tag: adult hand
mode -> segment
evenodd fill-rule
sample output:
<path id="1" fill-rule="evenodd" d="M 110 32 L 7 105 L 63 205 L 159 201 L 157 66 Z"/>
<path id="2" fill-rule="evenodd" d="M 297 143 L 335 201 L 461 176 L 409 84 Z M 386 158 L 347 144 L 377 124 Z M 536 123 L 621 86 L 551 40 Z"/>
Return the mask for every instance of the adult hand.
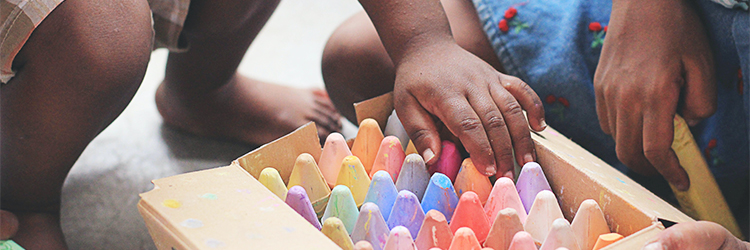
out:
<path id="1" fill-rule="evenodd" d="M 716 89 L 713 68 L 713 59 L 704 29 L 693 7 L 686 0 L 614 0 L 611 18 L 594 79 L 597 112 L 601 128 L 615 139 L 617 156 L 624 164 L 637 173 L 651 175 L 659 173 L 680 190 L 687 190 L 690 184 L 687 174 L 681 166 L 671 146 L 673 139 L 673 119 L 679 108 L 683 117 L 692 125 L 713 114 L 716 108 Z"/>
<path id="2" fill-rule="evenodd" d="M 750 249 L 750 243 L 741 241 L 735 237 L 727 230 L 718 224 L 706 221 L 692 222 L 680 223 L 673 226 L 660 233 L 655 240 L 647 244 L 643 249 L 646 250 L 660 250 L 664 249 L 675 250 L 687 249 L 706 250 L 743 250 Z"/>
<path id="3" fill-rule="evenodd" d="M 0 240 L 6 240 L 13 237 L 18 230 L 19 223 L 17 217 L 12 213 L 4 210 L 0 210 Z"/>
<path id="4" fill-rule="evenodd" d="M 441 144 L 434 118 L 439 119 L 455 135 L 459 138 L 479 170 L 487 175 L 497 174 L 512 177 L 514 151 L 516 160 L 521 164 L 535 160 L 534 146 L 530 136 L 529 123 L 534 130 L 542 131 L 545 127 L 543 106 L 540 99 L 530 87 L 518 78 L 499 73 L 487 63 L 460 47 L 453 41 L 430 40 L 428 44 L 412 50 L 405 54 L 396 69 L 396 79 L 394 89 L 394 103 L 404 125 L 419 152 L 421 152 L 428 164 L 436 162 L 441 149 Z M 522 111 L 527 110 L 528 122 Z"/>

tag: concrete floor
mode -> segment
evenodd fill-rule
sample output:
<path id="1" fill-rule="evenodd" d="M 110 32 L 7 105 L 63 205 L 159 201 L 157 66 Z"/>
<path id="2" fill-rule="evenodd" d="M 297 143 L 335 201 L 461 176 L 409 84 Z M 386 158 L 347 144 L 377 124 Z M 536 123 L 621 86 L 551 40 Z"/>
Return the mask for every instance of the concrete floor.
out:
<path id="1" fill-rule="evenodd" d="M 253 149 L 248 146 L 201 138 L 182 133 L 163 126 L 153 99 L 156 88 L 163 77 L 167 53 L 166 49 L 153 52 L 144 81 L 139 91 L 122 115 L 90 144 L 73 168 L 64 185 L 62 199 L 62 226 L 71 249 L 156 249 L 136 206 L 139 199 L 138 194 L 152 189 L 151 180 L 203 169 L 227 165 L 234 159 Z M 335 28 L 347 18 L 361 9 L 356 0 L 284 0 L 259 35 L 247 53 L 238 71 L 255 78 L 301 87 L 324 87 L 320 69 L 320 60 L 324 44 Z M 344 136 L 352 136 L 356 129 L 351 123 L 345 125 Z"/>

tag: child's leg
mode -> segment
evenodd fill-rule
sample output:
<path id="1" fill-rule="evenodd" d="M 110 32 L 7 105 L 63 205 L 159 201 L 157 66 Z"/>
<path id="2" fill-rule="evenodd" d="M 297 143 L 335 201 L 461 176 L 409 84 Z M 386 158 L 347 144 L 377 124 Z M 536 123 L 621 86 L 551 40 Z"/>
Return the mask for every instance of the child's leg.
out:
<path id="1" fill-rule="evenodd" d="M 372 23 L 364 12 L 357 14 L 346 21 L 333 33 L 326 46 L 323 54 L 322 69 L 324 80 L 332 100 L 341 114 L 351 121 L 357 121 L 352 104 L 361 101 L 392 91 L 395 77 L 393 64 L 381 42 Z M 480 24 L 475 8 L 470 0 L 442 0 L 441 2 L 448 16 L 454 38 L 460 46 L 484 60 L 501 72 L 503 72 L 502 66 L 490 44 Z"/>
<path id="2" fill-rule="evenodd" d="M 304 90 L 267 83 L 247 78 L 238 74 L 236 70 L 247 49 L 278 4 L 278 0 L 256 1 L 246 1 L 242 0 L 228 1 L 193 0 L 186 21 L 184 31 L 189 43 L 189 50 L 184 53 L 170 53 L 168 61 L 165 79 L 156 94 L 157 105 L 165 123 L 198 135 L 232 139 L 253 144 L 263 144 L 279 137 L 310 121 L 315 121 L 323 139 L 331 132 L 340 130 L 340 118 L 325 92 L 321 90 Z"/>
<path id="3" fill-rule="evenodd" d="M 55 249 L 64 248 L 65 244 L 59 222 L 60 198 L 63 182 L 68 172 L 90 141 L 114 120 L 127 105 L 140 85 L 149 59 L 152 42 L 152 34 L 149 6 L 145 0 L 92 1 L 81 0 L 67 0 L 61 4 L 38 26 L 14 60 L 17 75 L 0 88 L 1 156 L 2 209 L 14 212 L 18 218 L 20 226 L 14 240 L 27 249 Z"/>

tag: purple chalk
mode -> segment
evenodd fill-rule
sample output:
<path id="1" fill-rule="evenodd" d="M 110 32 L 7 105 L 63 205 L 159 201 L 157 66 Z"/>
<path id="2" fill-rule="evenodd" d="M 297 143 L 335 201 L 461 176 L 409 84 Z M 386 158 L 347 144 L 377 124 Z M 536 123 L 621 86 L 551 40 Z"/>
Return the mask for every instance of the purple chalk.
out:
<path id="1" fill-rule="evenodd" d="M 300 186 L 294 186 L 289 189 L 287 194 L 285 202 L 293 209 L 309 222 L 315 227 L 319 230 L 321 230 L 321 225 L 319 221 L 307 194 L 304 188 Z"/>
<path id="2" fill-rule="evenodd" d="M 367 241 L 372 244 L 373 250 L 382 250 L 385 245 L 389 235 L 389 229 L 383 217 L 379 208 L 376 204 L 369 202 L 365 202 L 362 206 L 354 229 L 351 236 L 353 242 L 357 242 L 363 240 Z"/>
<path id="3" fill-rule="evenodd" d="M 551 191 L 551 188 L 539 164 L 535 162 L 528 162 L 523 167 L 518 177 L 516 187 L 524 207 L 527 213 L 530 212 L 533 203 L 538 193 L 543 190 L 547 190 Z"/>
<path id="4" fill-rule="evenodd" d="M 418 234 L 425 216 L 425 214 L 421 206 L 417 197 L 411 192 L 407 190 L 400 191 L 392 209 L 390 217 L 386 223 L 391 230 L 397 226 L 403 226 L 407 228 L 413 236 Z"/>
<path id="5" fill-rule="evenodd" d="M 424 195 L 425 191 L 430 179 L 430 175 L 425 165 L 423 158 L 418 154 L 409 154 L 405 159 L 400 173 L 399 178 L 396 182 L 396 188 L 399 190 L 408 190 L 414 193 L 417 197 L 422 198 Z"/>

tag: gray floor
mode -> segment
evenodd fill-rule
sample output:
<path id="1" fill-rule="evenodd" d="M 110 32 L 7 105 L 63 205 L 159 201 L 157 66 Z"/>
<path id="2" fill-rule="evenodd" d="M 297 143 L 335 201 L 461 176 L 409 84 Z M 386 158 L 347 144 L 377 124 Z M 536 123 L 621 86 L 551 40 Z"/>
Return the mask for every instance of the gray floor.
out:
<path id="1" fill-rule="evenodd" d="M 252 149 L 247 146 L 195 137 L 164 127 L 153 100 L 155 90 L 162 78 L 167 54 L 165 50 L 154 51 L 143 85 L 134 99 L 120 117 L 91 143 L 75 165 L 64 185 L 63 193 L 62 224 L 69 246 L 73 249 L 155 249 L 154 245 L 137 210 L 138 194 L 152 189 L 151 180 L 192 171 L 227 165 L 234 159 Z M 362 9 L 356 0 L 284 0 L 251 47 L 240 67 L 240 72 L 255 78 L 302 87 L 324 87 L 320 71 L 320 59 L 325 42 L 334 29 L 349 16 Z M 347 137 L 356 132 L 353 125 L 347 123 L 344 133 Z"/>

